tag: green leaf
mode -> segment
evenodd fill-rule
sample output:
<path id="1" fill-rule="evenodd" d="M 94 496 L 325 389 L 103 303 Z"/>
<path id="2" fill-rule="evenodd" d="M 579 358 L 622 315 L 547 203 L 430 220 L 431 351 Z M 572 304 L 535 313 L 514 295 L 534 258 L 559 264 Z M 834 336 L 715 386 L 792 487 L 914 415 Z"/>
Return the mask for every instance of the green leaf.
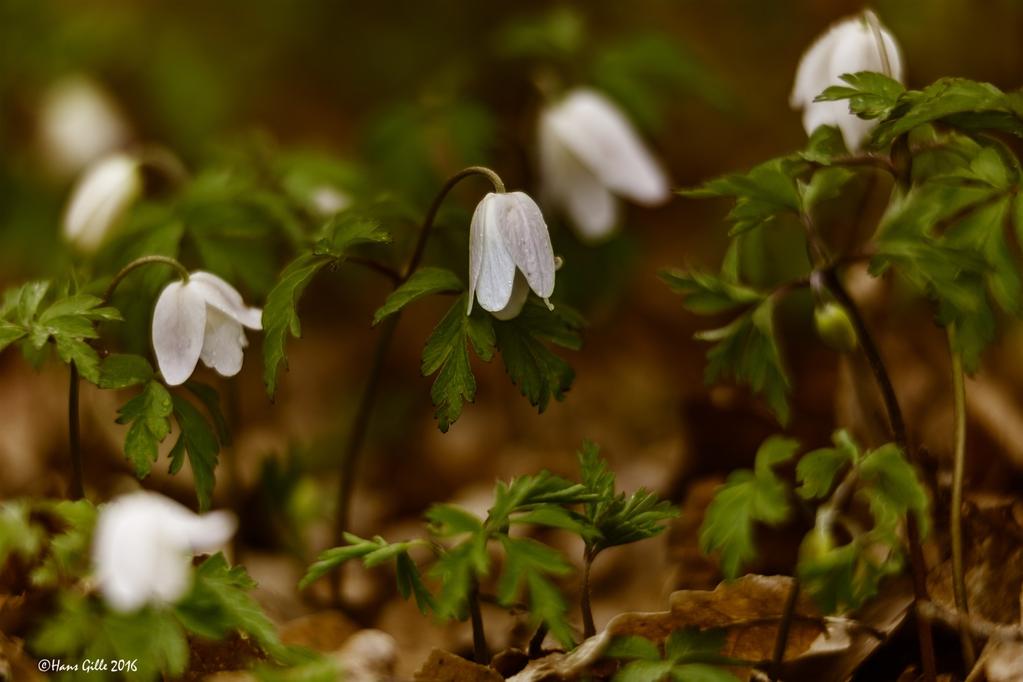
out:
<path id="1" fill-rule="evenodd" d="M 728 670 L 710 665 L 699 663 L 693 663 L 691 664 L 677 665 L 672 670 L 672 678 L 674 682 L 739 682 L 739 678 L 732 674 Z"/>
<path id="2" fill-rule="evenodd" d="M 28 333 L 23 328 L 14 324 L 0 320 L 0 353 L 8 346 L 24 337 Z"/>
<path id="3" fill-rule="evenodd" d="M 805 150 L 798 155 L 803 159 L 816 164 L 827 165 L 838 159 L 849 155 L 841 130 L 835 126 L 829 125 L 821 125 L 816 128 L 810 136 Z"/>
<path id="4" fill-rule="evenodd" d="M 219 444 L 214 430 L 202 415 L 188 400 L 176 395 L 172 395 L 173 413 L 181 432 L 179 439 L 172 452 L 171 473 L 180 469 L 184 453 L 187 454 L 194 478 L 198 503 L 200 512 L 209 510 L 215 483 L 215 471 L 218 461 Z"/>
<path id="5" fill-rule="evenodd" d="M 299 589 L 305 589 L 309 585 L 332 570 L 353 559 L 360 558 L 378 549 L 383 541 L 367 540 L 345 532 L 345 539 L 348 545 L 324 550 L 309 568 L 299 583 Z"/>
<path id="6" fill-rule="evenodd" d="M 826 497 L 830 492 L 838 473 L 847 465 L 856 465 L 859 457 L 859 448 L 847 431 L 839 430 L 833 434 L 834 447 L 815 450 L 803 455 L 797 465 L 796 474 L 797 479 L 801 484 L 796 491 L 803 499 L 821 499 Z"/>
<path id="7" fill-rule="evenodd" d="M 815 102 L 828 101 L 849 100 L 850 111 L 861 118 L 868 119 L 878 119 L 887 117 L 896 106 L 905 89 L 901 83 L 880 73 L 865 71 L 852 74 L 846 74 L 840 77 L 849 86 L 832 86 L 816 97 Z"/>
<path id="8" fill-rule="evenodd" d="M 436 604 L 431 593 L 423 581 L 418 568 L 407 553 L 401 553 L 396 558 L 396 578 L 399 592 L 406 601 L 411 595 L 415 597 L 416 604 L 421 613 L 425 615 L 436 610 Z"/>
<path id="9" fill-rule="evenodd" d="M 464 295 L 458 298 L 431 334 L 423 350 L 421 371 L 424 377 L 437 373 L 431 390 L 431 398 L 436 409 L 435 413 L 440 431 L 445 432 L 459 416 L 465 402 L 473 402 L 475 398 L 476 382 L 471 368 L 468 349 L 470 343 L 477 356 L 487 362 L 493 357 L 495 340 L 494 329 L 490 316 L 478 311 L 473 315 L 466 315 L 466 299 Z"/>
<path id="10" fill-rule="evenodd" d="M 461 292 L 464 288 L 461 279 L 451 271 L 444 268 L 434 267 L 423 267 L 413 273 L 409 279 L 391 293 L 374 315 L 373 324 L 377 324 L 387 317 L 401 310 L 409 304 L 427 295 L 445 292 Z"/>
<path id="11" fill-rule="evenodd" d="M 227 420 L 220 407 L 219 393 L 212 386 L 190 379 L 185 383 L 184 387 L 195 396 L 206 409 L 215 427 L 217 436 L 221 444 L 226 446 L 231 444 L 232 440 Z"/>
<path id="12" fill-rule="evenodd" d="M 751 311 L 744 314 L 725 327 L 698 333 L 695 338 L 716 343 L 707 353 L 708 363 L 705 375 L 707 383 L 712 383 L 723 377 L 731 377 L 763 396 L 781 423 L 786 424 L 790 416 L 788 398 L 790 383 L 775 339 L 773 317 L 773 298 L 767 298 Z"/>
<path id="13" fill-rule="evenodd" d="M 480 533 L 442 554 L 430 569 L 429 574 L 441 584 L 440 592 L 436 598 L 436 612 L 441 618 L 450 619 L 454 618 L 461 619 L 465 616 L 469 593 L 475 581 L 489 571 L 489 556 L 486 549 L 486 534 Z"/>
<path id="14" fill-rule="evenodd" d="M 196 570 L 192 590 L 175 608 L 175 613 L 190 630 L 207 637 L 221 638 L 232 632 L 240 632 L 248 635 L 273 659 L 284 662 L 292 658 L 292 652 L 280 642 L 276 628 L 249 593 L 257 585 L 241 566 L 230 567 L 222 553 L 217 553 L 204 561 Z"/>
<path id="15" fill-rule="evenodd" d="M 297 310 L 298 301 L 311 280 L 321 269 L 334 261 L 331 257 L 309 253 L 300 256 L 290 263 L 281 274 L 277 283 L 269 293 L 263 310 L 262 323 L 264 334 L 263 348 L 264 368 L 264 381 L 268 394 L 272 399 L 276 392 L 278 373 L 281 365 L 286 365 L 285 343 L 288 335 L 297 338 L 301 336 L 301 328 Z"/>
<path id="16" fill-rule="evenodd" d="M 884 538 L 894 538 L 897 524 L 907 513 L 915 513 L 922 536 L 926 536 L 929 525 L 929 501 L 925 488 L 918 478 L 913 467 L 896 444 L 890 443 L 869 453 L 863 458 L 859 468 L 859 473 L 863 486 L 862 492 L 868 500 L 878 534 Z"/>
<path id="17" fill-rule="evenodd" d="M 440 537 L 451 537 L 467 533 L 476 533 L 482 530 L 483 524 L 476 516 L 465 510 L 451 505 L 441 504 L 435 504 L 426 511 L 425 518 L 431 523 L 431 532 Z"/>
<path id="18" fill-rule="evenodd" d="M 673 291 L 683 296 L 683 304 L 686 309 L 692 312 L 705 315 L 720 313 L 762 302 L 764 297 L 761 293 L 723 277 L 692 271 L 673 270 L 671 271 L 662 271 L 660 275 Z"/>
<path id="19" fill-rule="evenodd" d="M 632 635 L 615 637 L 604 651 L 603 656 L 607 658 L 624 659 L 638 659 L 656 661 L 661 661 L 661 655 L 657 645 L 645 637 Z"/>
<path id="20" fill-rule="evenodd" d="M 142 356 L 131 354 L 115 354 L 107 355 L 101 362 L 98 386 L 105 389 L 120 389 L 146 383 L 153 378 L 154 372 L 148 360 Z"/>
<path id="21" fill-rule="evenodd" d="M 0 502 L 0 571 L 2 571 L 9 557 L 16 555 L 25 560 L 30 560 L 42 550 L 45 537 L 44 529 L 40 525 L 33 523 L 30 517 L 30 507 L 27 502 L 19 500 Z"/>
<path id="22" fill-rule="evenodd" d="M 574 646 L 574 637 L 566 618 L 567 606 L 560 591 L 547 577 L 564 575 L 570 572 L 571 568 L 559 552 L 529 538 L 512 538 L 501 534 L 500 540 L 505 553 L 503 570 L 497 584 L 497 598 L 502 605 L 510 606 L 517 602 L 523 585 L 528 586 L 530 614 L 534 625 L 545 623 L 554 637 L 566 648 Z"/>
<path id="23" fill-rule="evenodd" d="M 700 532 L 700 549 L 705 553 L 720 552 L 722 571 L 727 578 L 734 578 L 739 574 L 741 567 L 756 555 L 753 539 L 755 523 L 760 522 L 775 526 L 784 522 L 790 514 L 787 485 L 774 474 L 773 467 L 792 458 L 800 446 L 794 439 L 772 436 L 763 443 L 757 452 L 754 470 L 738 470 L 731 473 L 725 484 L 719 489 L 707 510 Z"/>
<path id="24" fill-rule="evenodd" d="M 668 677 L 674 665 L 669 661 L 636 660 L 619 669 L 612 678 L 612 682 L 660 682 Z"/>
<path id="25" fill-rule="evenodd" d="M 691 627 L 673 631 L 666 640 L 665 647 L 665 657 L 677 664 L 696 661 L 706 663 L 720 656 L 720 652 L 726 641 L 726 632 L 722 630 L 702 630 L 697 627 Z"/>
<path id="26" fill-rule="evenodd" d="M 96 507 L 87 500 L 68 501 L 63 500 L 47 506 L 61 527 L 50 539 L 48 551 L 42 562 L 32 570 L 31 579 L 34 586 L 41 587 L 55 587 L 66 581 L 72 584 L 90 571 L 90 548 L 97 515 Z M 0 547 L 0 566 L 2 566 L 3 551 Z"/>
<path id="27" fill-rule="evenodd" d="M 841 196 L 847 184 L 856 176 L 854 172 L 847 168 L 841 167 L 830 167 L 814 171 L 809 183 L 800 183 L 804 211 L 811 212 L 823 203 Z"/>
<path id="28" fill-rule="evenodd" d="M 577 331 L 581 323 L 575 315 L 565 316 L 562 310 L 549 311 L 538 301 L 530 300 L 517 318 L 506 321 L 494 321 L 493 326 L 497 345 L 507 372 L 513 383 L 519 387 L 521 393 L 541 413 L 548 407 L 551 398 L 562 401 L 565 392 L 571 388 L 575 373 L 567 363 L 551 351 L 542 341 L 547 340 L 557 345 L 574 350 L 582 345 Z"/>
<path id="29" fill-rule="evenodd" d="M 125 457 L 133 464 L 137 478 L 146 478 L 158 456 L 158 448 L 170 431 L 169 418 L 172 412 L 172 397 L 165 387 L 157 381 L 151 380 L 146 384 L 141 393 L 132 398 L 118 410 L 117 423 L 130 425 L 125 438 L 124 451 Z"/>
<path id="30" fill-rule="evenodd" d="M 719 197 L 735 197 L 736 203 L 727 218 L 733 225 L 730 234 L 735 235 L 770 224 L 783 214 L 798 214 L 801 210 L 801 204 L 794 177 L 800 166 L 788 159 L 776 159 L 755 167 L 746 174 L 735 174 L 712 180 L 698 189 L 682 191 L 683 195 L 696 198 Z"/>

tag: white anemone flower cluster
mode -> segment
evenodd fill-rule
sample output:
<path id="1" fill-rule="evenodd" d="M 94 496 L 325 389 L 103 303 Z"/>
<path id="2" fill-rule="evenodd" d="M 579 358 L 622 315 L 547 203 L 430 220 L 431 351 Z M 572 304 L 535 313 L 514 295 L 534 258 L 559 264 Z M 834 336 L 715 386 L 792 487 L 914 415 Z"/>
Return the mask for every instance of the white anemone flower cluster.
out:
<path id="1" fill-rule="evenodd" d="M 903 78 L 903 65 L 899 47 L 891 33 L 881 26 L 876 16 L 868 11 L 858 16 L 848 18 L 833 25 L 812 44 L 802 57 L 798 67 L 790 102 L 791 107 L 803 110 L 803 124 L 808 136 L 821 125 L 837 126 L 841 131 L 847 146 L 853 150 L 859 149 L 876 122 L 860 118 L 849 112 L 849 104 L 846 100 L 815 102 L 815 98 L 828 87 L 843 84 L 840 77 L 845 74 L 867 71 L 879 72 L 901 82 Z"/>
<path id="2" fill-rule="evenodd" d="M 585 240 L 598 240 L 610 235 L 620 219 L 618 196 L 648 207 L 662 204 L 670 198 L 669 184 L 666 175 L 621 110 L 603 95 L 591 89 L 578 88 L 541 111 L 539 126 L 539 159 L 544 198 L 566 214 Z"/>
<path id="3" fill-rule="evenodd" d="M 173 500 L 152 492 L 137 492 L 120 497 L 102 506 L 98 517 L 93 544 L 93 559 L 94 573 L 101 594 L 112 609 L 122 612 L 133 612 L 147 605 L 174 604 L 186 594 L 191 584 L 191 559 L 195 554 L 214 551 L 225 545 L 236 531 L 236 518 L 229 512 L 221 511 L 198 515 Z"/>
<path id="4" fill-rule="evenodd" d="M 475 209 L 470 228 L 469 299 L 467 312 L 471 312 L 475 300 L 485 310 L 502 320 L 514 318 L 520 313 L 527 299 L 530 288 L 550 306 L 549 299 L 554 290 L 556 263 L 547 226 L 539 207 L 529 196 L 521 192 L 486 194 Z"/>
<path id="5" fill-rule="evenodd" d="M 239 292 L 224 280 L 208 272 L 197 271 L 190 274 L 187 281 L 176 281 L 167 285 L 159 295 L 153 314 L 152 339 L 158 366 L 167 385 L 181 385 L 192 375 L 199 360 L 223 376 L 234 376 L 242 368 L 243 350 L 248 344 L 243 328 L 261 330 L 261 310 L 245 304 Z"/>
<path id="6" fill-rule="evenodd" d="M 73 188 L 63 219 L 63 233 L 66 240 L 82 253 L 94 253 L 118 227 L 135 201 L 142 195 L 144 184 L 139 160 L 128 154 L 116 153 L 103 158 L 89 166 Z"/>

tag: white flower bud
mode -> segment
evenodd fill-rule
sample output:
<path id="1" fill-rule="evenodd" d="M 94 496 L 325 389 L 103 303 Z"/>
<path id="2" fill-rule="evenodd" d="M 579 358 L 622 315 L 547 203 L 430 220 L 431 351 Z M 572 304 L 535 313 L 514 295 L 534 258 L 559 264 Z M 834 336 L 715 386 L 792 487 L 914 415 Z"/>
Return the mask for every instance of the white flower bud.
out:
<path id="1" fill-rule="evenodd" d="M 246 306 L 239 292 L 224 280 L 210 273 L 200 271 L 191 273 L 187 282 L 175 281 L 165 287 L 158 298 L 153 314 L 152 339 L 158 366 L 167 385 L 181 385 L 191 376 L 199 360 L 224 376 L 233 376 L 240 371 L 247 342 L 243 328 L 261 329 L 261 309 Z"/>
<path id="2" fill-rule="evenodd" d="M 112 609 L 123 612 L 132 612 L 148 604 L 157 605 L 174 603 L 186 594 L 191 584 L 191 557 L 197 553 L 214 551 L 228 542 L 236 527 L 236 519 L 230 512 L 220 511 L 199 516 L 171 499 L 151 492 L 137 492 L 117 498 L 101 507 L 93 543 L 93 564 L 100 591 Z"/>
<path id="3" fill-rule="evenodd" d="M 529 288 L 546 301 L 554 291 L 556 266 L 548 230 L 540 209 L 529 196 L 521 192 L 489 193 L 479 202 L 472 219 L 470 233 L 469 298 L 467 311 L 471 312 L 474 301 L 500 319 L 511 319 L 519 314 L 527 298 Z"/>
<path id="4" fill-rule="evenodd" d="M 841 75 L 867 71 L 879 72 L 901 82 L 903 78 L 903 66 L 899 48 L 893 36 L 877 22 L 877 17 L 868 11 L 864 14 L 846 19 L 832 26 L 814 42 L 804 54 L 799 64 L 790 103 L 794 109 L 803 109 L 803 124 L 808 136 L 820 125 L 835 125 L 841 130 L 847 146 L 854 151 L 859 148 L 876 122 L 860 118 L 849 112 L 849 104 L 846 100 L 818 102 L 813 100 L 829 86 L 842 85 Z"/>
<path id="5" fill-rule="evenodd" d="M 566 213 L 584 238 L 599 239 L 608 235 L 618 222 L 618 196 L 649 206 L 661 204 L 670 197 L 667 177 L 621 110 L 604 96 L 590 89 L 576 89 L 541 112 L 539 124 L 539 155 L 544 197 Z"/>
<path id="6" fill-rule="evenodd" d="M 98 161 L 89 167 L 73 188 L 63 219 L 63 232 L 66 239 L 79 250 L 88 253 L 96 251 L 116 228 L 142 192 L 144 184 L 138 160 L 125 154 L 116 154 Z"/>

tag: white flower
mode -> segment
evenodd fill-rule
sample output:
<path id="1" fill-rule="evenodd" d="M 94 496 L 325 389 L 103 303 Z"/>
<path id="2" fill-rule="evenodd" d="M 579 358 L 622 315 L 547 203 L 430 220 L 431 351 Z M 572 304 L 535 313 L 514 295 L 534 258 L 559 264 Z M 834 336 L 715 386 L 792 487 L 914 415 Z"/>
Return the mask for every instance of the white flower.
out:
<path id="1" fill-rule="evenodd" d="M 820 125 L 834 125 L 841 130 L 847 146 L 854 150 L 859 148 L 876 122 L 859 118 L 850 112 L 848 100 L 815 102 L 815 98 L 828 87 L 843 84 L 839 76 L 864 71 L 885 73 L 886 62 L 889 72 L 885 74 L 901 82 L 903 78 L 903 67 L 899 48 L 892 35 L 878 23 L 876 16 L 869 12 L 846 19 L 832 26 L 811 45 L 800 60 L 790 101 L 792 108 L 803 110 L 803 124 L 808 136 Z M 877 31 L 883 37 L 877 40 Z"/>
<path id="2" fill-rule="evenodd" d="M 308 201 L 311 211 L 317 216 L 323 218 L 329 218 L 346 209 L 353 203 L 349 195 L 329 185 L 317 185 L 309 194 Z"/>
<path id="3" fill-rule="evenodd" d="M 200 516 L 174 501 L 155 493 L 142 491 L 122 496 L 101 507 L 93 543 L 93 564 L 100 591 L 112 609 L 123 612 L 134 611 L 149 603 L 154 605 L 174 603 L 188 592 L 191 580 L 191 559 L 194 554 L 216 550 L 229 540 L 236 528 L 236 518 L 229 512 L 219 511 Z"/>
<path id="4" fill-rule="evenodd" d="M 646 206 L 661 204 L 670 197 L 667 178 L 623 113 L 603 95 L 588 89 L 575 89 L 560 101 L 542 110 L 539 123 L 539 160 L 545 198 L 566 212 L 584 238 L 597 239 L 609 235 L 619 219 L 617 195 Z"/>
<path id="5" fill-rule="evenodd" d="M 160 294 L 154 310 L 152 331 L 154 348 L 160 372 L 168 385 L 181 385 L 191 376 L 200 357 L 205 364 L 224 376 L 233 376 L 240 371 L 247 341 L 243 327 L 256 330 L 261 329 L 261 309 L 246 306 L 239 292 L 222 279 L 210 273 L 198 271 L 190 274 L 187 282 L 177 281 L 168 284 Z"/>
<path id="6" fill-rule="evenodd" d="M 556 264 L 547 227 L 539 207 L 529 196 L 521 192 L 489 193 L 479 202 L 472 219 L 470 233 L 469 295 L 468 312 L 472 310 L 474 300 L 478 300 L 480 306 L 500 319 L 511 319 L 519 314 L 531 289 L 546 302 L 554 290 Z"/>
<path id="7" fill-rule="evenodd" d="M 138 160 L 125 154 L 115 154 L 104 158 L 89 167 L 74 187 L 64 214 L 63 225 L 64 236 L 69 242 L 82 251 L 90 253 L 98 249 L 125 216 L 131 206 L 141 194 L 144 186 Z"/>
<path id="8" fill-rule="evenodd" d="M 39 142 L 46 161 L 55 173 L 63 177 L 74 175 L 91 162 L 123 146 L 130 138 L 129 127 L 112 99 L 102 86 L 87 76 L 76 75 L 64 78 L 52 86 L 44 96 L 40 106 L 38 130 Z"/>

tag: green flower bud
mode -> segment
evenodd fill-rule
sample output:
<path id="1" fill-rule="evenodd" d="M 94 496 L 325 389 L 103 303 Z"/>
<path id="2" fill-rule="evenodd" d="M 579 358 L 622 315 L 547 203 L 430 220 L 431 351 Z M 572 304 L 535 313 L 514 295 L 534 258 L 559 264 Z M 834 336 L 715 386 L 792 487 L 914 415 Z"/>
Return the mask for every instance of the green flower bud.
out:
<path id="1" fill-rule="evenodd" d="M 856 333 L 848 314 L 840 304 L 833 302 L 828 302 L 815 308 L 814 317 L 815 326 L 818 334 L 825 344 L 838 352 L 851 352 L 857 348 L 858 342 Z"/>
<path id="2" fill-rule="evenodd" d="M 834 539 L 830 531 L 818 524 L 804 537 L 799 549 L 799 558 L 800 564 L 808 563 L 816 563 L 826 558 L 831 553 L 834 548 Z"/>

